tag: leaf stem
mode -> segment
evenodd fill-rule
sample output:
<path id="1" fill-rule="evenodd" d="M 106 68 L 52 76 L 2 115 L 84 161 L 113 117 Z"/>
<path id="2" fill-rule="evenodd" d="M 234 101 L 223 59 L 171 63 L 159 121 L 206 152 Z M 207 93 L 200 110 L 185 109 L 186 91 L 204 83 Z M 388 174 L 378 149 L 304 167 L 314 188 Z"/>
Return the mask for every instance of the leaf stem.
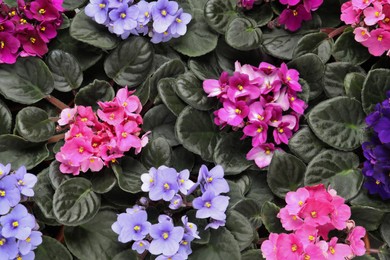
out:
<path id="1" fill-rule="evenodd" d="M 345 25 L 343 26 L 342 26 L 338 28 L 332 29 L 334 28 L 325 28 L 321 29 L 321 31 L 327 33 L 329 38 L 333 38 L 343 33 L 344 31 L 348 26 L 349 25 Z"/>
<path id="2" fill-rule="evenodd" d="M 65 135 L 64 133 L 62 134 L 55 135 L 48 139 L 48 144 L 53 143 L 55 143 L 62 139 L 64 139 Z"/>
<path id="3" fill-rule="evenodd" d="M 57 233 L 56 240 L 57 240 L 61 243 L 65 242 L 64 241 L 64 225 L 62 225 L 60 229 L 58 235 Z"/>
<path id="4" fill-rule="evenodd" d="M 68 108 L 70 107 L 58 99 L 50 95 L 49 95 L 45 97 L 45 99 L 55 106 L 61 110 Z"/>

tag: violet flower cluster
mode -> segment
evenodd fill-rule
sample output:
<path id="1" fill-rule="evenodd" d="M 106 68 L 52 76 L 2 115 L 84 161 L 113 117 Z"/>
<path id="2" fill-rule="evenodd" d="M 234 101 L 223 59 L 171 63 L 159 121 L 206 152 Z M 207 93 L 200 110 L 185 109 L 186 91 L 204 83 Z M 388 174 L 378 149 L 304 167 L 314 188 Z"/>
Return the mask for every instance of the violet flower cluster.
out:
<path id="1" fill-rule="evenodd" d="M 386 100 L 376 105 L 373 112 L 367 116 L 366 121 L 369 130 L 371 134 L 370 140 L 362 144 L 363 150 L 366 161 L 364 162 L 363 173 L 366 178 L 364 185 L 370 194 L 379 194 L 383 200 L 390 199 L 390 179 L 389 175 L 390 163 L 390 99 L 390 91 L 388 91 Z"/>
<path id="2" fill-rule="evenodd" d="M 199 239 L 197 227 L 194 223 L 188 222 L 188 217 L 183 214 L 183 210 L 192 208 L 196 209 L 196 218 L 203 219 L 210 219 L 210 223 L 204 229 L 211 228 L 216 229 L 221 226 L 225 226 L 226 216 L 225 212 L 229 201 L 229 197 L 220 195 L 229 191 L 229 187 L 227 182 L 224 178 L 224 172 L 221 166 L 218 165 L 210 170 L 204 165 L 201 166 L 196 184 L 190 180 L 190 174 L 188 170 L 184 170 L 179 172 L 172 168 L 161 166 L 157 169 L 152 167 L 149 172 L 141 175 L 142 185 L 141 190 L 149 193 L 149 199 L 144 197 L 140 199 L 140 205 L 136 205 L 132 208 L 126 210 L 126 213 L 119 214 L 117 220 L 112 226 L 113 231 L 119 235 L 118 240 L 123 243 L 133 242 L 132 249 L 141 254 L 147 250 L 150 254 L 159 256 L 156 259 L 160 260 L 165 259 L 178 259 L 182 260 L 187 259 L 192 252 L 191 247 L 191 242 L 195 239 Z M 148 221 L 147 206 L 153 206 L 154 203 L 165 203 L 168 209 L 164 208 L 164 213 L 158 217 L 158 223 L 153 224 Z M 187 201 L 187 196 L 193 193 L 198 193 L 198 186 L 202 195 L 194 199 L 191 203 Z M 177 212 L 179 216 L 175 215 Z"/>
<path id="3" fill-rule="evenodd" d="M 17 57 L 37 56 L 41 57 L 48 52 L 47 43 L 57 35 L 57 30 L 61 25 L 63 20 L 61 14 L 63 10 L 62 5 L 63 0 L 35 0 L 26 2 L 23 0 L 17 0 L 18 6 L 13 8 L 0 1 L 0 63 L 12 64 L 16 62 Z"/>
<path id="4" fill-rule="evenodd" d="M 267 260 L 286 259 L 311 259 L 322 260 L 329 259 L 334 260 L 347 259 L 351 259 L 356 256 L 360 256 L 364 255 L 366 251 L 363 239 L 367 231 L 362 226 L 355 226 L 354 222 L 350 220 L 351 212 L 350 208 L 342 197 L 338 196 L 336 191 L 332 189 L 326 190 L 323 184 L 311 187 L 300 188 L 295 192 L 288 192 L 285 198 L 287 205 L 281 209 L 278 215 L 284 228 L 293 233 L 283 233 L 279 234 L 271 233 L 268 240 L 264 241 L 261 247 L 263 255 Z M 347 234 L 345 240 L 338 239 L 343 235 L 331 237 L 329 240 L 329 235 L 331 230 L 337 230 Z"/>
<path id="5" fill-rule="evenodd" d="M 373 0 L 357 1 L 353 0 L 344 3 L 341 8 L 342 13 L 340 19 L 354 28 L 355 40 L 364 46 L 367 47 L 370 54 L 376 56 L 380 56 L 385 52 L 390 56 L 390 0 Z"/>
<path id="6" fill-rule="evenodd" d="M 175 1 L 163 0 L 148 2 L 142 0 L 137 3 L 133 3 L 133 0 L 91 0 L 85 9 L 85 13 L 92 18 L 98 23 L 107 26 L 110 32 L 115 34 L 123 39 L 127 38 L 131 35 L 150 35 L 152 43 L 166 42 L 173 38 L 177 38 L 184 35 L 187 30 L 187 25 L 192 19 L 191 15 L 183 11 Z"/>
<path id="7" fill-rule="evenodd" d="M 303 21 L 307 21 L 312 20 L 312 16 L 311 12 L 317 10 L 322 4 L 324 0 L 279 0 L 280 4 L 287 5 L 286 9 L 284 9 L 280 15 L 278 20 L 279 24 L 284 25 L 286 30 L 295 31 L 302 27 L 301 26 Z"/>
<path id="8" fill-rule="evenodd" d="M 235 73 L 231 77 L 227 72 L 223 72 L 218 80 L 208 79 L 203 82 L 204 91 L 211 97 L 217 97 L 223 105 L 223 107 L 214 112 L 215 117 L 214 122 L 222 128 L 228 125 L 232 126 L 234 131 L 243 129 L 244 137 L 252 137 L 252 148 L 246 156 L 248 160 L 254 160 L 258 167 L 263 168 L 269 165 L 275 150 L 280 149 L 274 146 L 282 143 L 287 144 L 294 131 L 297 131 L 299 127 L 299 117 L 303 114 L 307 104 L 302 100 L 297 97 L 297 93 L 301 92 L 302 88 L 299 82 L 299 72 L 293 69 L 288 69 L 287 65 L 283 63 L 280 68 L 274 66 L 263 61 L 258 67 L 247 65 L 242 65 L 236 61 Z"/>
<path id="9" fill-rule="evenodd" d="M 104 102 L 98 102 L 100 109 L 95 113 L 91 107 L 78 106 L 71 108 L 62 110 L 58 124 L 61 126 L 69 125 L 70 129 L 65 135 L 65 143 L 56 155 L 56 160 L 61 162 L 60 169 L 61 173 L 79 175 L 80 171 L 85 172 L 89 170 L 93 172 L 99 172 L 103 167 L 116 162 L 115 160 L 125 155 L 123 154 L 133 148 L 134 148 L 137 155 L 148 142 L 147 134 L 140 137 L 141 130 L 140 125 L 144 122 L 140 114 L 142 107 L 141 103 L 138 97 L 133 95 L 134 91 L 128 91 L 127 87 L 119 90 L 116 96 L 112 101 Z"/>
<path id="10" fill-rule="evenodd" d="M 38 231 L 39 227 L 33 215 L 29 213 L 25 206 L 20 203 L 34 196 L 33 188 L 37 180 L 36 176 L 27 172 L 24 166 L 15 171 L 11 171 L 11 164 L 5 165 L 0 164 L 0 259 L 22 259 L 33 260 L 35 257 L 34 251 L 42 242 L 42 233 Z"/>

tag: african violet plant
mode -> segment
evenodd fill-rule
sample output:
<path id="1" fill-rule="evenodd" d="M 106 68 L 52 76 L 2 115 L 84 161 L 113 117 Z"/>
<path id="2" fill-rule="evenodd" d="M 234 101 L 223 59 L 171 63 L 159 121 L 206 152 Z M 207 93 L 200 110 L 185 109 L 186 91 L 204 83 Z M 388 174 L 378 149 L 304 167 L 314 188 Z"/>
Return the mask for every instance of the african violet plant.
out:
<path id="1" fill-rule="evenodd" d="M 120 260 L 125 259 L 222 259 L 226 260 L 279 259 L 386 259 L 390 257 L 389 115 L 390 65 L 388 40 L 389 1 L 305 0 L 0 0 L 0 259 Z"/>

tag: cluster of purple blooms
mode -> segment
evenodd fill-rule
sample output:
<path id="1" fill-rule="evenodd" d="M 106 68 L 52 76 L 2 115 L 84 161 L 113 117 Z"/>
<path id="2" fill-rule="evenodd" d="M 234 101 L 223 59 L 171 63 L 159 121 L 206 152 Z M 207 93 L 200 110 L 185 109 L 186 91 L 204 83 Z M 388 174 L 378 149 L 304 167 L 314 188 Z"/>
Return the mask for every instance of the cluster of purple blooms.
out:
<path id="1" fill-rule="evenodd" d="M 203 219 L 210 219 L 210 223 L 204 229 L 212 228 L 216 229 L 220 226 L 224 226 L 226 221 L 226 216 L 225 212 L 229 202 L 229 197 L 219 194 L 229 192 L 229 187 L 227 182 L 224 178 L 224 172 L 222 167 L 218 165 L 210 170 L 204 165 L 200 168 L 198 179 L 196 183 L 190 180 L 190 174 L 188 170 L 178 172 L 174 169 L 165 166 L 161 166 L 157 169 L 152 167 L 149 172 L 140 176 L 143 183 L 141 189 L 145 192 L 149 192 L 149 199 L 144 197 L 140 199 L 140 205 L 136 205 L 132 208 L 126 210 L 126 213 L 119 214 L 116 222 L 112 225 L 112 229 L 119 235 L 118 240 L 123 243 L 135 241 L 131 248 L 141 254 L 147 250 L 153 255 L 159 255 L 155 260 L 170 259 L 177 259 L 182 260 L 187 259 L 192 252 L 191 247 L 191 242 L 195 239 L 199 239 L 197 227 L 194 223 L 188 222 L 188 218 L 185 214 L 181 218 L 181 223 L 175 227 L 174 220 L 174 210 L 183 209 L 192 205 L 187 200 L 187 196 L 195 192 L 199 186 L 202 195 L 196 198 L 192 202 L 193 208 L 197 210 L 196 214 L 196 218 Z M 153 224 L 148 221 L 147 206 L 161 200 L 169 203 L 168 207 L 171 209 L 164 212 L 170 215 L 163 214 L 158 217 L 158 223 Z"/>
<path id="2" fill-rule="evenodd" d="M 22 202 L 34 196 L 33 188 L 37 180 L 36 176 L 26 172 L 24 165 L 15 171 L 11 171 L 11 164 L 5 166 L 0 163 L 0 259 L 4 259 L 31 260 L 35 258 L 34 249 L 38 247 L 42 242 L 42 233 L 38 231 L 39 227 L 35 219 L 21 203 Z"/>
<path id="3" fill-rule="evenodd" d="M 387 93 L 387 99 L 381 103 L 377 104 L 373 112 L 367 116 L 366 121 L 368 128 L 371 132 L 371 137 L 370 141 L 363 143 L 363 150 L 365 158 L 367 159 L 364 163 L 363 173 L 366 177 L 365 186 L 371 194 L 379 194 L 384 199 L 390 199 L 390 179 L 389 175 L 390 167 L 390 90 Z"/>
<path id="4" fill-rule="evenodd" d="M 92 18 L 98 23 L 107 26 L 110 32 L 119 36 L 123 39 L 127 38 L 131 35 L 150 35 L 152 43 L 166 42 L 173 38 L 177 38 L 184 35 L 187 30 L 187 25 L 191 20 L 191 15 L 183 12 L 183 8 L 179 8 L 178 2 L 166 0 L 161 0 L 149 2 L 142 0 L 137 3 L 133 3 L 133 0 L 91 0 L 85 9 L 85 13 Z"/>
<path id="5" fill-rule="evenodd" d="M 228 125 L 232 127 L 234 131 L 242 129 L 244 134 L 243 138 L 250 136 L 252 139 L 252 148 L 246 156 L 248 160 L 254 160 L 259 168 L 263 168 L 269 165 L 275 150 L 281 150 L 273 144 L 287 144 L 293 133 L 299 129 L 299 117 L 303 114 L 307 104 L 302 100 L 297 97 L 297 93 L 302 92 L 302 88 L 299 82 L 299 72 L 294 69 L 289 69 L 285 63 L 281 64 L 280 68 L 265 62 L 260 63 L 259 67 L 255 67 L 251 65 L 242 65 L 236 61 L 234 74 L 231 77 L 227 72 L 223 72 L 218 80 L 212 79 L 208 79 L 203 82 L 203 88 L 209 97 L 217 97 L 222 104 L 222 107 L 213 113 L 215 114 L 214 123 L 222 128 Z"/>

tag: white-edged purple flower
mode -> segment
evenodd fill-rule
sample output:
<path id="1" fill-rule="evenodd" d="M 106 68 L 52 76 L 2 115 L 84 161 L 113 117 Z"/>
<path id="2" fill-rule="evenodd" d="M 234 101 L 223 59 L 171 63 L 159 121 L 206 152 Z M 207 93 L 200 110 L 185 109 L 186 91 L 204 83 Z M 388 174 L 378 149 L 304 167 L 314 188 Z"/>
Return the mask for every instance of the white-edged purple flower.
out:
<path id="1" fill-rule="evenodd" d="M 90 0 L 90 2 L 85 8 L 85 14 L 90 17 L 91 17 L 99 24 L 105 24 L 108 18 L 108 7 L 109 1 L 107 0 Z"/>
<path id="2" fill-rule="evenodd" d="M 38 231 L 32 231 L 29 237 L 28 237 L 24 240 L 19 240 L 18 243 L 19 252 L 23 255 L 26 255 L 31 251 L 37 248 L 42 242 L 42 233 Z"/>
<path id="3" fill-rule="evenodd" d="M 144 239 L 149 232 L 151 225 L 147 220 L 147 213 L 143 210 L 138 211 L 132 214 L 127 213 L 123 213 L 118 215 L 117 221 L 112 224 L 112 229 L 115 233 L 119 234 L 118 240 L 123 243 L 126 243 L 134 240 L 136 241 Z"/>
<path id="4" fill-rule="evenodd" d="M 7 165 L 0 164 L 0 178 L 2 178 L 10 173 L 11 168 L 11 164 L 7 164 Z"/>
<path id="5" fill-rule="evenodd" d="M 197 230 L 197 225 L 193 223 L 189 222 L 188 223 L 188 218 L 185 214 L 181 219 L 184 226 L 185 231 L 185 235 L 186 234 L 194 238 L 200 239 L 199 234 L 198 236 L 199 232 Z"/>
<path id="6" fill-rule="evenodd" d="M 169 207 L 170 209 L 175 210 L 180 209 L 178 208 L 182 207 L 183 203 L 183 200 L 181 196 L 182 195 L 176 194 L 170 202 Z"/>
<path id="7" fill-rule="evenodd" d="M 177 13 L 174 21 L 170 26 L 170 32 L 174 35 L 172 36 L 176 38 L 185 35 L 187 31 L 187 24 L 189 24 L 192 18 L 191 14 L 185 13 L 184 14 L 183 9 L 180 8 Z"/>
<path id="8" fill-rule="evenodd" d="M 226 220 L 220 220 L 210 219 L 210 223 L 204 228 L 206 229 L 210 228 L 214 229 L 218 229 L 221 226 L 225 226 L 226 222 Z"/>
<path id="9" fill-rule="evenodd" d="M 149 173 L 145 173 L 141 175 L 141 179 L 143 183 L 141 187 L 141 190 L 145 192 L 149 192 L 155 185 L 157 178 L 157 169 L 153 167 L 151 169 L 150 167 Z"/>
<path id="10" fill-rule="evenodd" d="M 16 206 L 20 201 L 21 199 L 20 191 L 17 187 L 16 178 L 13 176 L 8 175 L 0 180 L 0 215 L 3 215 L 8 213 L 12 207 Z"/>
<path id="11" fill-rule="evenodd" d="M 108 5 L 109 8 L 117 8 L 123 5 L 123 4 L 127 4 L 128 5 L 133 3 L 133 0 L 109 0 Z"/>
<path id="12" fill-rule="evenodd" d="M 151 21 L 152 17 L 152 7 L 154 6 L 155 2 L 153 2 L 149 3 L 143 0 L 142 0 L 136 4 L 139 10 L 139 14 L 137 20 L 139 24 L 143 24 L 142 25 L 147 27 L 146 25 Z"/>
<path id="13" fill-rule="evenodd" d="M 0 236 L 0 259 L 14 259 L 17 257 L 18 253 L 18 246 L 15 238 L 14 237 L 8 238 L 6 238 L 2 236 Z"/>
<path id="14" fill-rule="evenodd" d="M 211 190 L 207 190 L 202 196 L 194 199 L 193 202 L 193 207 L 197 210 L 196 217 L 201 219 L 210 218 L 208 217 L 218 220 L 225 220 L 226 218 L 225 212 L 227 208 L 229 201 L 229 197 L 225 196 L 217 195 Z"/>
<path id="15" fill-rule="evenodd" d="M 171 256 L 176 254 L 178 250 L 182 239 L 184 234 L 184 227 L 174 227 L 173 223 L 169 221 L 165 221 L 151 226 L 150 234 L 153 239 L 151 242 L 149 249 L 150 253 L 156 255 L 163 254 L 166 256 Z"/>
<path id="16" fill-rule="evenodd" d="M 157 171 L 158 178 L 154 186 L 149 192 L 149 198 L 153 201 L 157 201 L 162 199 L 165 201 L 170 201 L 178 191 L 179 189 L 177 181 L 177 172 L 175 169 L 166 167 L 159 167 Z"/>
<path id="17" fill-rule="evenodd" d="M 204 165 L 202 165 L 199 171 L 198 182 L 201 183 L 201 188 L 202 192 L 208 191 L 212 191 L 217 195 L 229 192 L 229 186 L 227 182 L 224 178 L 224 171 L 222 167 L 223 166 L 217 165 L 213 168 L 210 170 Z"/>
<path id="18" fill-rule="evenodd" d="M 109 12 L 109 17 L 111 21 L 112 30 L 115 34 L 120 35 L 127 31 L 131 30 L 137 27 L 137 22 L 136 20 L 138 16 L 139 12 L 138 8 L 135 6 L 130 6 L 130 7 L 126 4 L 124 4 L 119 7 Z"/>
<path id="19" fill-rule="evenodd" d="M 174 1 L 164 0 L 158 0 L 152 8 L 153 26 L 154 30 L 158 33 L 162 33 L 167 32 L 167 31 L 169 27 L 174 21 L 176 17 L 176 14 L 178 10 L 178 3 Z"/>
<path id="20" fill-rule="evenodd" d="M 29 214 L 26 208 L 21 204 L 17 204 L 10 213 L 0 218 L 0 223 L 2 227 L 1 233 L 5 238 L 9 238 L 14 237 L 21 240 L 26 240 L 30 235 L 33 229 L 36 225 L 36 221 L 33 215 Z"/>
<path id="21" fill-rule="evenodd" d="M 161 42 L 166 42 L 172 39 L 173 38 L 172 34 L 168 31 L 164 31 L 163 33 L 159 33 L 154 30 L 153 30 L 151 38 L 151 42 L 157 44 Z"/>
<path id="22" fill-rule="evenodd" d="M 34 196 L 34 192 L 33 188 L 37 181 L 37 177 L 33 174 L 27 173 L 25 166 L 21 166 L 12 176 L 16 178 L 16 180 L 17 186 L 23 196 L 32 197 Z"/>
<path id="23" fill-rule="evenodd" d="M 179 173 L 177 178 L 180 192 L 184 194 L 185 195 L 187 195 L 188 190 L 194 185 L 194 182 L 189 179 L 190 175 L 190 172 L 186 169 L 184 170 L 183 170 Z"/>
<path id="24" fill-rule="evenodd" d="M 149 247 L 150 243 L 148 241 L 144 240 L 139 240 L 141 241 L 135 241 L 132 246 L 132 250 L 138 251 L 137 252 L 138 254 L 142 254 L 144 251 L 149 249 Z"/>

